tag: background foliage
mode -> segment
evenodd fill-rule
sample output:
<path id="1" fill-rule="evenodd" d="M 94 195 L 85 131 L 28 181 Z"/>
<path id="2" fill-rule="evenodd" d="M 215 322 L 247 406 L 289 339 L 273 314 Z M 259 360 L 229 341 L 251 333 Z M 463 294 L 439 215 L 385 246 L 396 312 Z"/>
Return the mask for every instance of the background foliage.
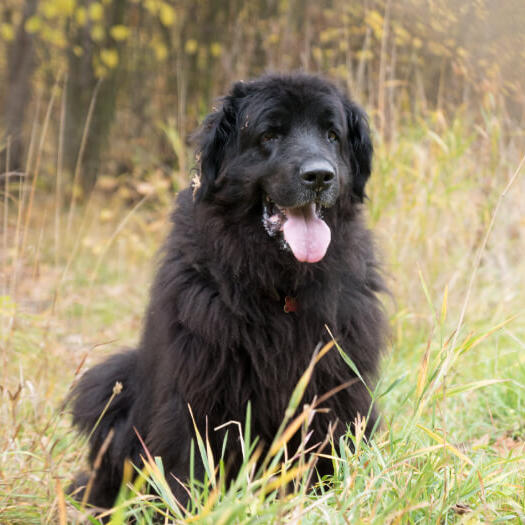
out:
<path id="1" fill-rule="evenodd" d="M 156 167 L 165 171 L 186 167 L 184 139 L 208 110 L 214 98 L 224 93 L 233 80 L 250 78 L 265 71 L 300 69 L 328 74 L 363 103 L 372 114 L 380 134 L 388 139 L 399 123 L 433 110 L 455 113 L 459 108 L 479 115 L 481 109 L 498 107 L 504 124 L 511 130 L 525 118 L 525 6 L 521 0 L 489 1 L 372 0 L 362 2 L 277 0 L 246 2 L 235 0 L 5 0 L 0 8 L 0 76 L 8 81 L 0 84 L 0 106 L 4 111 L 2 149 L 6 150 L 7 136 L 11 136 L 10 168 L 23 170 L 29 148 L 32 118 L 45 110 L 46 101 L 55 94 L 57 102 L 63 95 L 66 107 L 63 134 L 55 129 L 60 121 L 58 102 L 52 108 L 50 137 L 63 137 L 65 167 L 71 178 L 77 164 L 85 122 L 89 120 L 89 132 L 82 153 L 82 169 L 78 177 L 85 191 L 91 189 L 100 173 L 142 176 Z"/>

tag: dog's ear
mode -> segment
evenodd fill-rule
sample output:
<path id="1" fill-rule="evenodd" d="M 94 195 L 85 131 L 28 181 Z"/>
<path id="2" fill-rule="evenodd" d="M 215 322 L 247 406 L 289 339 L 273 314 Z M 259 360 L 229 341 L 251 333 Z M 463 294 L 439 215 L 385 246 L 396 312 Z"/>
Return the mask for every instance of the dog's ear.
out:
<path id="1" fill-rule="evenodd" d="M 348 138 L 350 150 L 352 171 L 352 194 L 362 203 L 365 196 L 365 185 L 371 173 L 373 148 L 367 116 L 363 109 L 352 101 L 346 99 L 344 102 L 348 131 Z"/>
<path id="2" fill-rule="evenodd" d="M 245 95 L 244 84 L 240 82 L 234 85 L 230 93 L 219 101 L 220 107 L 206 117 L 201 127 L 194 136 L 193 140 L 196 144 L 197 159 L 199 163 L 198 174 L 194 180 L 194 200 L 205 200 L 211 193 L 223 166 L 227 149 L 232 145 L 236 143 L 238 131 L 238 114 L 239 100 Z"/>

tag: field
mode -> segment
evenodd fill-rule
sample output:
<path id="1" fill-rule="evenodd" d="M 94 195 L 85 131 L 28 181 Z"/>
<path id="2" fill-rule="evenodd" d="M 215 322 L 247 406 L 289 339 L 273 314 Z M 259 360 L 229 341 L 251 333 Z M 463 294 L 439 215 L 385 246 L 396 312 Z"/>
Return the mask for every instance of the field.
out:
<path id="1" fill-rule="evenodd" d="M 369 444 L 358 434 L 332 446 L 336 477 L 307 492 L 308 464 L 304 456 L 276 467 L 283 450 L 276 446 L 264 472 L 252 473 L 254 439 L 242 434 L 247 452 L 244 471 L 230 488 L 221 484 L 221 458 L 206 458 L 211 478 L 205 488 L 192 484 L 193 506 L 189 511 L 179 508 L 164 486 L 161 463 L 150 457 L 140 478 L 123 490 L 111 523 L 123 523 L 133 514 L 139 523 L 152 523 L 155 511 L 164 517 L 160 522 L 235 523 L 525 523 L 525 168 L 523 164 L 524 130 L 503 131 L 500 117 L 487 111 L 482 122 L 472 123 L 465 114 L 448 121 L 440 112 L 398 128 L 387 145 L 377 134 L 374 172 L 368 190 L 367 215 L 381 251 L 392 296 L 383 297 L 393 331 L 375 396 L 383 415 L 382 426 Z M 82 372 L 114 350 L 137 342 L 157 250 L 165 234 L 172 195 L 185 179 L 185 174 L 173 173 L 172 184 L 160 179 L 143 190 L 144 198 L 132 200 L 121 193 L 96 190 L 86 203 L 63 194 L 53 165 L 41 163 L 41 178 L 2 180 L 0 331 L 2 368 L 0 422 L 0 520 L 1 524 L 82 523 L 90 513 L 64 495 L 70 477 L 85 461 L 86 446 L 71 429 L 69 415 L 61 405 L 71 385 Z M 158 488 L 162 498 L 147 496 L 146 478 Z M 34 163 L 38 165 L 44 140 L 35 146 Z M 194 453 L 207 455 L 204 435 Z M 299 385 L 290 407 L 301 406 Z"/>

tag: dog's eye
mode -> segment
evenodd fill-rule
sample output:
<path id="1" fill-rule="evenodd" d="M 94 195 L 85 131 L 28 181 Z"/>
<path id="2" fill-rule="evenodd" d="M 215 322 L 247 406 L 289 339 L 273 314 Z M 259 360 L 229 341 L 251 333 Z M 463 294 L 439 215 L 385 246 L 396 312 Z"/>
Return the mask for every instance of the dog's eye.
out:
<path id="1" fill-rule="evenodd" d="M 327 134 L 327 137 L 329 141 L 334 143 L 339 141 L 339 137 L 338 136 L 334 130 L 329 130 Z"/>
<path id="2" fill-rule="evenodd" d="M 272 142 L 279 139 L 279 135 L 277 132 L 271 131 L 269 131 L 264 133 L 261 137 L 261 142 L 264 144 Z"/>

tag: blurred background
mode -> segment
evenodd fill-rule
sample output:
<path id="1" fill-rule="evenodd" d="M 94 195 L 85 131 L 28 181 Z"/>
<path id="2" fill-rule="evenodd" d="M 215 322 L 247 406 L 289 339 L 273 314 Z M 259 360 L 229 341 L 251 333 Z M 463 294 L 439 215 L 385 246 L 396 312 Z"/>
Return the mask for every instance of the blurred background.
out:
<path id="1" fill-rule="evenodd" d="M 525 4 L 520 0 L 487 1 L 419 0 L 308 1 L 288 0 L 243 1 L 230 0 L 3 0 L 0 10 L 0 90 L 2 167 L 6 166 L 7 140 L 10 136 L 9 170 L 24 171 L 31 166 L 31 141 L 35 118 L 40 126 L 49 111 L 46 145 L 42 152 L 43 183 L 53 184 L 48 168 L 60 144 L 66 185 L 75 172 L 84 130 L 88 127 L 77 181 L 84 192 L 90 191 L 101 174 L 146 182 L 157 169 L 170 178 L 173 170 L 186 170 L 185 139 L 233 80 L 250 78 L 265 72 L 300 69 L 327 75 L 352 93 L 370 112 L 380 138 L 388 141 L 402 123 L 437 111 L 449 116 L 461 111 L 479 120 L 486 111 L 497 111 L 506 132 L 512 133 L 525 119 Z M 105 179 L 105 188 L 118 182 Z"/>
<path id="2" fill-rule="evenodd" d="M 0 523 L 68 523 L 63 489 L 82 463 L 84 451 L 61 404 L 72 382 L 87 368 L 120 347 L 137 344 L 157 251 L 168 229 L 174 193 L 188 183 L 195 161 L 187 138 L 233 81 L 272 71 L 303 70 L 326 75 L 362 104 L 370 116 L 375 150 L 373 174 L 367 187 L 366 218 L 376 237 L 392 296 L 383 298 L 393 328 L 377 392 L 384 422 L 373 448 L 345 456 L 348 469 L 337 487 L 313 504 L 307 492 L 280 498 L 254 484 L 242 485 L 245 493 L 210 501 L 203 507 L 214 512 L 208 523 L 242 523 L 268 515 L 268 523 L 301 521 L 293 514 L 307 507 L 315 523 L 523 523 L 525 503 L 525 256 L 525 0 L 250 0 L 4 0 L 0 1 L 0 473 Z"/>

